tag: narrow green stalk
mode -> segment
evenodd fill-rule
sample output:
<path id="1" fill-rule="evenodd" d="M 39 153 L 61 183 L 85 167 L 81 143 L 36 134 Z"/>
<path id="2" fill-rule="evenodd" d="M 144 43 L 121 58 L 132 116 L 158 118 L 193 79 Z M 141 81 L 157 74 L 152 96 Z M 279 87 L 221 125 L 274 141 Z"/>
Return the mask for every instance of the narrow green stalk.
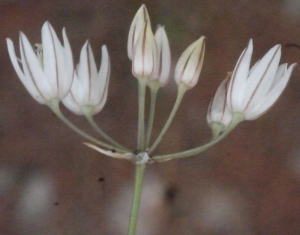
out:
<path id="1" fill-rule="evenodd" d="M 150 86 L 151 96 L 150 110 L 149 115 L 148 124 L 146 138 L 146 148 L 148 148 L 150 141 L 153 125 L 154 120 L 155 108 L 156 102 L 157 92 L 160 86 L 158 81 L 154 81 L 150 83 L 149 88 Z"/>
<path id="2" fill-rule="evenodd" d="M 113 145 L 128 152 L 131 151 L 129 150 L 120 144 L 104 132 L 95 121 L 92 115 L 87 115 L 89 114 L 84 113 L 84 117 L 85 116 L 87 120 L 94 129 L 105 139 Z"/>
<path id="3" fill-rule="evenodd" d="M 142 164 L 140 165 L 136 165 L 135 180 L 134 190 L 134 194 L 132 204 L 131 213 L 128 231 L 128 235 L 135 235 L 137 224 L 140 202 L 142 191 L 143 182 L 145 169 L 146 168 L 146 164 Z"/>
<path id="4" fill-rule="evenodd" d="M 108 149 L 115 150 L 121 153 L 123 153 L 128 152 L 123 149 L 117 148 L 116 147 L 105 143 L 101 141 L 100 141 L 84 132 L 77 127 L 73 124 L 64 116 L 59 107 L 59 100 L 57 99 L 51 99 L 47 104 L 50 108 L 56 115 L 59 118 L 70 128 L 75 132 L 81 136 L 87 139 L 96 144 L 106 148 Z"/>
<path id="5" fill-rule="evenodd" d="M 137 147 L 139 151 L 144 151 L 145 149 L 145 108 L 145 104 L 146 86 L 146 80 L 145 78 L 141 78 L 137 80 L 139 81 L 139 86 L 138 95 L 139 95 L 138 100 L 139 105 L 138 122 L 138 140 L 137 138 L 138 145 Z"/>
<path id="6" fill-rule="evenodd" d="M 152 160 L 162 160 L 178 158 L 182 158 L 187 157 L 198 154 L 206 150 L 220 141 L 228 135 L 240 122 L 244 120 L 244 115 L 241 113 L 234 113 L 233 116 L 231 123 L 227 129 L 220 135 L 219 136 L 208 143 L 203 145 L 199 147 L 184 151 L 178 153 L 163 155 L 154 156 L 153 155 Z"/>
<path id="7" fill-rule="evenodd" d="M 176 100 L 172 110 L 168 119 L 163 128 L 161 132 L 154 143 L 151 147 L 148 152 L 149 155 L 153 152 L 160 142 L 168 129 L 178 109 L 184 95 L 187 90 L 187 86 L 182 83 L 181 82 L 178 86 L 178 91 Z"/>
<path id="8" fill-rule="evenodd" d="M 212 137 L 211 141 L 217 138 L 220 134 L 221 133 L 224 126 L 220 123 L 216 122 L 213 122 L 211 125 L 212 133 Z"/>

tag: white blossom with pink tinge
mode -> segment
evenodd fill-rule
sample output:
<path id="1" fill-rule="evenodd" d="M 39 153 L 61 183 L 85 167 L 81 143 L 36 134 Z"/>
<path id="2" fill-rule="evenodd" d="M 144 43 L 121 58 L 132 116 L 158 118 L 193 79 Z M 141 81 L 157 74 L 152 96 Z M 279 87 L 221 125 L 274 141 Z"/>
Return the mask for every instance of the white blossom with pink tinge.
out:
<path id="1" fill-rule="evenodd" d="M 281 46 L 277 45 L 270 49 L 262 59 L 260 60 L 250 69 L 250 65 L 253 48 L 252 38 L 246 48 L 242 53 L 232 74 L 228 89 L 227 98 L 227 103 L 229 110 L 233 113 L 242 113 L 245 120 L 252 120 L 257 118 L 263 114 L 272 106 L 282 93 L 287 83 L 296 64 L 295 63 L 289 66 L 286 63 L 279 65 L 281 54 Z"/>

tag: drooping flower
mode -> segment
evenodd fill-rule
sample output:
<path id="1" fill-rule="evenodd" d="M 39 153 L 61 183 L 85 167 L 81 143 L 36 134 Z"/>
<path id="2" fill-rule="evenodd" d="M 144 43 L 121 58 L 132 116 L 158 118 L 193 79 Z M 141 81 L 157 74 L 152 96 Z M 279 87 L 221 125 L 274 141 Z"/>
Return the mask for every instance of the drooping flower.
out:
<path id="1" fill-rule="evenodd" d="M 175 80 L 177 84 L 181 83 L 185 84 L 188 88 L 192 88 L 197 84 L 202 67 L 205 51 L 205 37 L 201 36 L 198 40 L 193 43 L 183 52 L 178 61 L 175 70 Z"/>
<path id="2" fill-rule="evenodd" d="M 76 114 L 81 115 L 86 111 L 85 108 L 89 108 L 93 115 L 101 111 L 105 104 L 107 99 L 108 88 L 110 73 L 110 61 L 108 53 L 106 46 L 102 46 L 102 56 L 100 68 L 98 73 L 94 57 L 89 41 L 87 41 L 82 48 L 80 56 L 80 60 L 74 73 L 74 77 L 73 82 L 71 89 L 69 93 L 62 101 L 65 106 L 70 110 Z"/>
<path id="3" fill-rule="evenodd" d="M 139 36 L 140 32 L 143 31 L 144 25 L 145 22 L 149 22 L 147 23 L 151 26 L 149 15 L 147 10 L 145 4 L 142 4 L 142 5 L 137 12 L 131 24 L 128 37 L 127 48 L 128 56 L 131 61 L 132 61 L 135 50 L 135 46 Z"/>
<path id="4" fill-rule="evenodd" d="M 252 41 L 251 39 L 247 47 L 242 53 L 232 74 L 228 89 L 227 98 L 227 103 L 229 110 L 233 113 L 243 113 L 245 120 L 252 120 L 257 118 L 266 112 L 275 102 L 283 91 L 291 75 L 292 71 L 296 64 L 293 64 L 288 67 L 286 63 L 281 65 L 279 65 L 281 54 L 281 46 L 277 45 L 270 49 L 262 59 L 260 60 L 249 70 L 253 47 Z"/>
<path id="5" fill-rule="evenodd" d="M 19 59 L 16 55 L 12 39 L 6 38 L 9 55 L 14 68 L 18 76 L 23 84 L 35 100 L 42 104 L 45 104 L 49 101 L 55 98 L 62 99 L 66 96 L 70 89 L 72 83 L 73 71 L 73 62 L 72 53 L 65 29 L 62 31 L 64 47 L 60 42 L 54 30 L 49 22 L 45 22 L 42 28 L 42 45 L 37 45 L 35 54 L 32 46 L 25 35 L 21 31 L 19 38 L 20 50 L 21 58 Z M 21 63 L 22 69 L 20 66 Z"/>
<path id="6" fill-rule="evenodd" d="M 221 132 L 225 131 L 229 125 L 232 119 L 232 115 L 227 106 L 226 99 L 229 79 L 228 78 L 224 80 L 223 80 L 218 89 L 214 97 L 210 103 L 207 114 L 207 121 L 210 127 L 213 128 L 213 124 L 216 123 L 220 125 L 221 126 L 220 131 Z"/>
<path id="7" fill-rule="evenodd" d="M 159 83 L 161 87 L 166 85 L 168 83 L 169 79 L 170 70 L 171 64 L 171 55 L 169 43 L 167 35 L 163 26 L 159 25 L 158 26 L 155 34 L 155 38 L 157 49 L 157 57 L 156 66 L 155 70 L 153 74 L 150 78 L 150 81 L 157 80 Z"/>

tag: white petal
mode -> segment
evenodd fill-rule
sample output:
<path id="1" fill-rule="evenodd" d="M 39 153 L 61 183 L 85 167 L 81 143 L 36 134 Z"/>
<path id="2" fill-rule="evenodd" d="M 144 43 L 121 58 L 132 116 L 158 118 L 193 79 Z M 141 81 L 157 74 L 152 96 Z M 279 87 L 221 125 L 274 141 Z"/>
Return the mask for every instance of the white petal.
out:
<path id="1" fill-rule="evenodd" d="M 108 90 L 107 88 L 106 88 L 103 95 L 101 100 L 100 101 L 97 105 L 95 105 L 93 114 L 95 114 L 101 111 L 103 108 L 107 100 Z M 108 86 L 108 82 L 106 85 Z"/>
<path id="2" fill-rule="evenodd" d="M 132 60 L 134 55 L 135 47 L 135 45 L 137 41 L 139 35 L 142 30 L 144 24 L 147 20 L 148 21 L 150 25 L 150 19 L 145 4 L 142 4 L 142 5 L 137 12 L 131 24 L 128 37 L 128 41 L 127 46 L 128 56 L 130 60 Z"/>
<path id="3" fill-rule="evenodd" d="M 151 76 L 154 72 L 157 60 L 157 51 L 156 44 L 153 33 L 151 29 L 151 27 L 150 22 L 146 21 L 144 25 L 143 31 L 140 32 L 135 48 L 135 51 L 134 56 L 132 62 L 132 72 L 134 76 L 138 78 L 141 77 L 147 77 Z"/>
<path id="4" fill-rule="evenodd" d="M 82 103 L 80 99 L 80 97 L 83 97 L 82 93 L 81 84 L 79 81 L 77 76 L 75 72 L 71 89 L 70 91 L 64 99 L 62 99 L 62 103 L 72 112 L 79 115 L 82 115 L 81 109 Z"/>
<path id="5" fill-rule="evenodd" d="M 79 115 L 83 115 L 82 114 L 80 107 L 75 101 L 72 95 L 71 90 L 70 92 L 62 101 L 62 102 L 65 106 L 66 107 L 72 112 L 75 114 Z"/>
<path id="6" fill-rule="evenodd" d="M 82 97 L 82 101 L 81 99 L 82 104 L 87 104 L 89 103 L 92 96 L 91 91 L 92 91 L 92 87 L 95 86 L 95 80 L 97 76 L 97 70 L 95 62 L 93 53 L 91 49 L 90 45 L 88 41 L 86 41 L 86 42 L 82 48 L 80 55 L 80 60 L 78 66 L 78 77 L 81 83 L 81 88 L 83 91 L 84 97 Z"/>
<path id="7" fill-rule="evenodd" d="M 210 123 L 211 122 L 218 122 L 223 124 L 226 129 L 230 123 L 232 118 L 232 114 L 231 113 L 227 107 L 226 101 L 227 87 L 228 83 L 228 79 L 224 79 L 218 88 L 218 89 L 212 101 L 211 105 L 209 109 L 210 117 L 206 120 Z"/>
<path id="8" fill-rule="evenodd" d="M 248 78 L 249 76 L 257 66 L 261 60 L 260 58 L 251 68 L 248 74 Z"/>
<path id="9" fill-rule="evenodd" d="M 210 102 L 207 113 L 206 120 L 207 118 L 207 123 L 210 125 L 213 121 L 211 113 L 211 110 L 212 104 L 214 100 L 214 97 Z"/>
<path id="10" fill-rule="evenodd" d="M 62 79 L 66 79 L 68 76 L 67 69 L 66 71 L 64 60 L 64 50 L 61 44 L 58 39 L 56 34 L 49 22 L 45 22 L 42 28 L 42 42 L 43 46 L 44 70 L 46 76 L 49 82 L 56 93 L 56 97 L 60 97 L 60 91 L 64 86 L 61 84 L 64 83 Z"/>
<path id="11" fill-rule="evenodd" d="M 160 86 L 164 86 L 168 83 L 169 79 L 170 70 L 171 64 L 171 55 L 169 43 L 164 27 L 159 25 L 155 34 L 155 39 L 157 47 L 157 61 L 155 71 L 152 77 L 151 76 L 151 80 L 155 80 L 158 79 Z"/>
<path id="12" fill-rule="evenodd" d="M 37 89 L 36 86 L 33 85 L 31 81 L 28 81 L 28 79 L 24 74 L 20 67 L 17 56 L 16 57 L 14 46 L 12 40 L 11 40 L 7 38 L 6 40 L 9 54 L 11 61 L 16 72 L 21 81 L 33 98 L 34 98 L 40 103 L 45 103 L 46 101 L 41 95 Z"/>
<path id="13" fill-rule="evenodd" d="M 244 93 L 246 80 L 247 80 L 250 64 L 252 54 L 253 50 L 253 45 L 252 40 L 251 38 L 247 47 L 242 53 L 238 61 L 232 74 L 230 83 L 229 85 L 227 97 L 228 107 L 232 112 L 242 112 L 243 108 L 243 105 L 242 107 Z"/>
<path id="14" fill-rule="evenodd" d="M 296 64 L 294 62 L 288 69 L 281 78 L 275 85 L 264 99 L 262 102 L 255 107 L 248 111 L 244 113 L 246 121 L 247 120 L 252 120 L 257 118 L 263 114 L 274 104 L 281 94 L 286 86 L 287 83 Z"/>
<path id="15" fill-rule="evenodd" d="M 105 104 L 107 99 L 109 81 L 110 77 L 110 66 L 111 68 L 109 55 L 108 53 L 106 45 L 102 46 L 102 54 L 100 70 L 97 79 L 95 86 L 92 103 L 95 105 L 94 114 L 99 112 L 100 111 L 101 111 Z"/>
<path id="16" fill-rule="evenodd" d="M 20 44 L 20 48 L 22 64 L 24 73 L 27 78 L 27 87 L 30 86 L 35 87 L 31 89 L 35 89 L 41 97 L 45 100 L 49 100 L 55 97 L 55 93 L 53 88 L 49 83 L 42 69 L 41 64 L 36 55 L 33 49 L 26 36 L 21 32 L 20 33 L 20 39 L 19 37 Z"/>
<path id="17" fill-rule="evenodd" d="M 69 42 L 67 37 L 65 28 L 64 27 L 62 31 L 64 46 L 63 51 L 64 49 L 64 61 L 66 73 L 66 77 L 60 79 L 62 88 L 59 92 L 60 92 L 60 98 L 63 98 L 69 91 L 71 87 L 73 78 L 74 68 L 72 52 Z"/>
<path id="18" fill-rule="evenodd" d="M 88 43 L 88 51 L 87 49 L 88 57 L 88 67 L 90 71 L 89 73 L 91 74 L 90 84 L 88 98 L 89 98 L 88 103 L 93 103 L 94 95 L 96 89 L 95 88 L 97 87 L 98 73 L 95 61 L 94 56 L 90 43 Z"/>
<path id="19" fill-rule="evenodd" d="M 273 83 L 279 63 L 281 55 L 281 48 L 279 44 L 270 49 L 267 53 L 262 59 L 252 72 L 248 78 L 246 84 L 247 89 L 245 89 L 243 107 L 244 105 L 244 110 L 249 109 L 261 102 L 269 91 Z"/>
<path id="20" fill-rule="evenodd" d="M 273 82 L 272 87 L 279 82 L 281 78 L 285 73 L 287 71 L 287 67 L 288 65 L 286 62 L 285 64 L 281 64 L 277 69 L 275 77 L 273 80 Z"/>

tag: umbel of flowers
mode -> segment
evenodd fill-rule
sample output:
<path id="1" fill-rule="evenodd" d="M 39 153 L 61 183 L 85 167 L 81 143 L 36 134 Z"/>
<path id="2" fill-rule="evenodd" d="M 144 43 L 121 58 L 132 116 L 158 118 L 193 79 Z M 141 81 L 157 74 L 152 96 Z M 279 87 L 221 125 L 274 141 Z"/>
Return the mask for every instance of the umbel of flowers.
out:
<path id="1" fill-rule="evenodd" d="M 138 97 L 139 104 L 137 132 L 137 151 L 128 149 L 105 133 L 95 121 L 93 116 L 101 111 L 106 103 L 109 83 L 111 66 L 107 46 L 102 46 L 102 56 L 99 70 L 96 64 L 90 42 L 86 41 L 81 50 L 79 62 L 74 68 L 72 52 L 65 29 L 62 30 L 63 44 L 59 40 L 54 30 L 49 22 L 45 22 L 42 28 L 42 44 L 31 45 L 24 33 L 20 32 L 19 40 L 20 56 L 16 55 L 12 39 L 6 39 L 9 54 L 12 64 L 19 78 L 32 97 L 41 104 L 49 106 L 56 115 L 74 131 L 89 141 L 86 145 L 108 156 L 132 161 L 136 166 L 134 197 L 128 230 L 128 234 L 135 234 L 145 167 L 150 163 L 191 156 L 202 152 L 214 145 L 225 137 L 243 120 L 254 120 L 263 114 L 273 105 L 285 88 L 295 65 L 279 64 L 281 55 L 281 46 L 277 45 L 272 48 L 258 61 L 250 68 L 251 58 L 253 51 L 253 43 L 251 39 L 238 60 L 234 69 L 220 85 L 208 108 L 207 117 L 208 124 L 212 131 L 212 137 L 210 141 L 200 146 L 182 152 L 158 155 L 154 152 L 168 129 L 186 92 L 197 85 L 204 59 L 206 38 L 202 36 L 189 45 L 179 58 L 175 68 L 174 79 L 178 87 L 177 97 L 170 115 L 160 133 L 151 143 L 152 129 L 154 121 L 157 92 L 170 81 L 171 55 L 169 41 L 164 26 L 158 25 L 154 35 L 146 6 L 142 5 L 136 14 L 131 24 L 128 36 L 127 54 L 132 63 L 131 69 L 139 84 Z M 73 124 L 64 116 L 59 107 L 60 100 L 72 112 L 78 115 L 82 115 L 102 137 L 102 141 L 88 134 Z M 151 97 L 149 115 L 146 126 L 145 119 L 145 100 L 147 88 L 149 88 Z"/>

